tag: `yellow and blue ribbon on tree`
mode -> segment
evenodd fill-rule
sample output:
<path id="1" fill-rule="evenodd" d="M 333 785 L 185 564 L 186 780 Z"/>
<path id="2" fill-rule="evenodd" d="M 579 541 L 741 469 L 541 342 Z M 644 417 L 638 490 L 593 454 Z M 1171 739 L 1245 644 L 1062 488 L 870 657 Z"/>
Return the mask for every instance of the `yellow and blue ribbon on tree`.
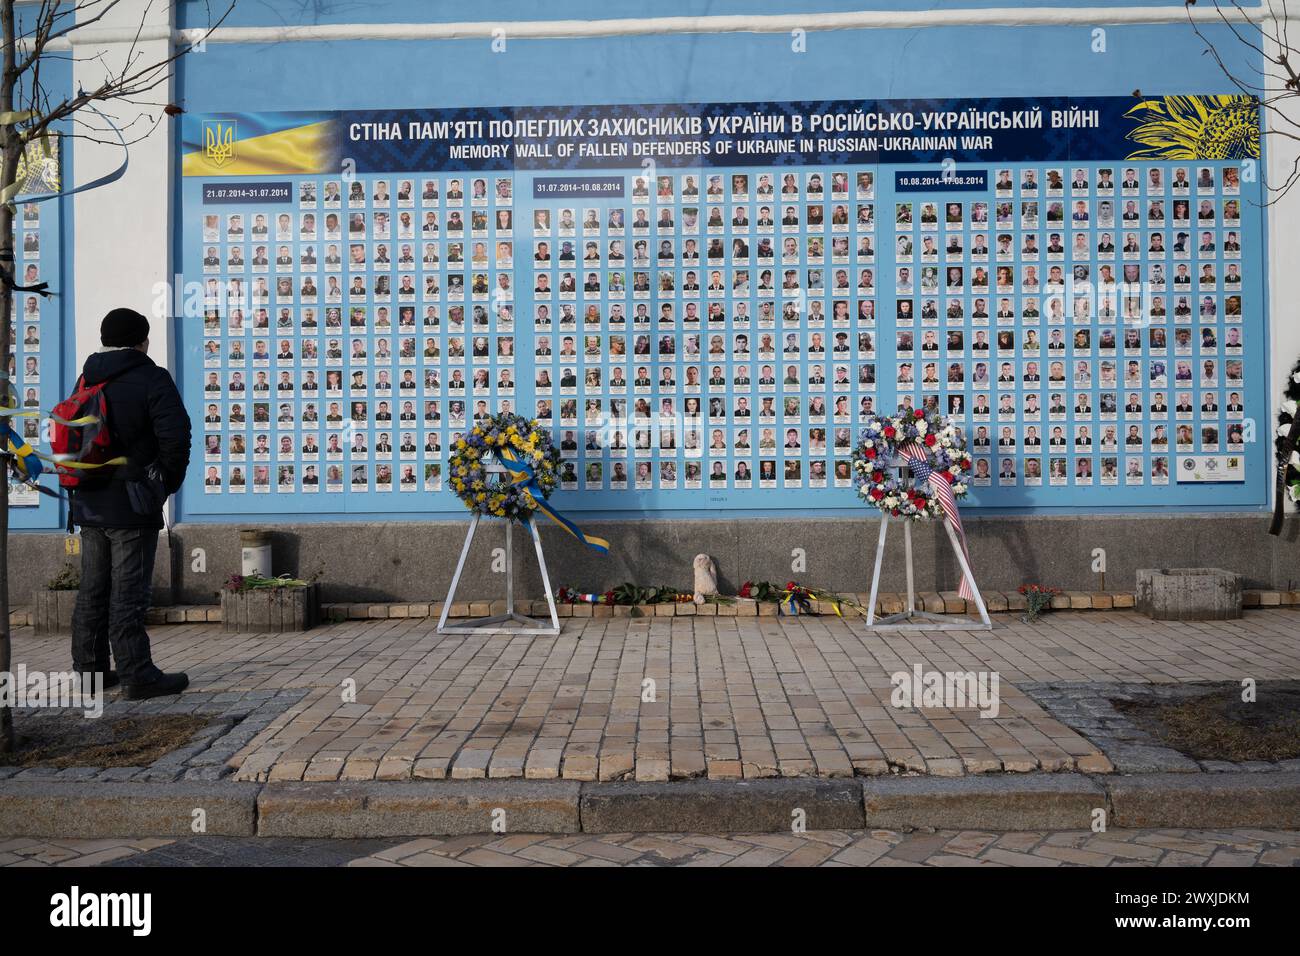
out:
<path id="1" fill-rule="evenodd" d="M 536 482 L 534 470 L 515 450 L 507 446 L 497 448 L 493 450 L 501 460 L 511 479 L 511 484 L 515 486 L 533 502 L 537 509 L 541 511 L 589 548 L 602 554 L 608 553 L 609 543 L 605 539 L 585 533 L 574 523 L 550 507 Z"/>
<path id="2" fill-rule="evenodd" d="M 0 406 L 0 437 L 5 441 L 8 453 L 14 456 L 14 466 L 20 478 L 37 491 L 57 499 L 64 498 L 59 493 L 38 484 L 38 478 L 47 471 L 42 461 L 53 464 L 55 473 L 65 469 L 82 470 L 125 464 L 128 458 L 121 456 L 102 462 L 82 462 L 63 456 L 50 456 L 37 451 L 10 424 L 10 419 L 22 417 L 40 417 L 44 413 L 35 409 L 18 408 L 10 386 L 10 404 Z M 100 423 L 97 416 L 89 415 L 69 420 L 50 413 L 47 417 L 52 421 L 71 427 L 82 427 Z"/>

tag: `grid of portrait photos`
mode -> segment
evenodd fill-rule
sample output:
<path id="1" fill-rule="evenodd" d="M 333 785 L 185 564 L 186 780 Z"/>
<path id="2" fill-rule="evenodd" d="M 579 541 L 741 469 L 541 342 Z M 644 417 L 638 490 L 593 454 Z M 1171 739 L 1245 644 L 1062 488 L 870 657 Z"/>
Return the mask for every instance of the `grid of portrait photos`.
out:
<path id="1" fill-rule="evenodd" d="M 505 409 L 536 417 L 551 428 L 563 458 L 561 487 L 586 492 L 852 488 L 850 457 L 863 418 L 904 404 L 937 406 L 963 427 L 974 455 L 976 500 L 1022 502 L 1003 488 L 1168 483 L 1176 454 L 1243 451 L 1245 412 L 1241 169 L 1228 163 L 1117 163 L 994 166 L 981 191 L 896 191 L 892 168 L 846 167 L 630 172 L 615 195 L 533 198 L 531 175 L 479 172 L 298 179 L 285 203 L 202 206 L 204 488 L 209 495 L 442 491 L 447 450 L 474 421 Z"/>
<path id="2" fill-rule="evenodd" d="M 874 225 L 875 171 L 835 170 L 803 172 L 747 171 L 684 171 L 629 178 L 627 199 L 616 203 L 562 205 L 533 211 L 532 319 L 536 330 L 536 414 L 554 422 L 562 453 L 575 459 L 566 476 L 586 489 L 750 489 L 850 487 L 849 457 L 859 414 L 875 407 L 875 285 L 854 286 L 855 264 L 870 274 L 875 264 Z"/>
<path id="3" fill-rule="evenodd" d="M 1244 451 L 1245 413 L 1241 170 L 1236 164 L 1020 165 L 995 170 L 994 199 L 898 195 L 892 209 L 896 299 L 893 360 L 887 370 L 904 403 L 931 402 L 964 423 L 975 459 L 974 486 L 1169 484 L 1173 457 L 1180 454 Z"/>
<path id="4" fill-rule="evenodd" d="M 515 380 L 513 263 L 515 235 L 512 176 L 449 176 L 300 180 L 290 204 L 222 211 L 206 206 L 202 224 L 205 285 L 203 416 L 205 493 L 214 494 L 389 492 L 441 491 L 448 447 L 476 417 L 514 408 Z"/>
<path id="5" fill-rule="evenodd" d="M 18 404 L 25 410 L 37 410 L 50 404 L 43 405 L 42 372 L 43 305 L 48 302 L 35 292 L 15 291 L 13 306 L 13 332 L 7 373 Z M 14 221 L 14 245 L 16 265 L 20 285 L 31 287 L 42 282 L 42 211 L 40 203 L 24 203 Z M 42 450 L 41 418 L 32 416 L 12 418 L 11 425 L 34 449 Z M 10 483 L 10 505 L 16 507 L 34 507 L 40 504 L 39 493 L 21 483 Z M 50 376 L 50 384 L 57 385 L 57 365 L 52 357 L 46 369 Z"/>

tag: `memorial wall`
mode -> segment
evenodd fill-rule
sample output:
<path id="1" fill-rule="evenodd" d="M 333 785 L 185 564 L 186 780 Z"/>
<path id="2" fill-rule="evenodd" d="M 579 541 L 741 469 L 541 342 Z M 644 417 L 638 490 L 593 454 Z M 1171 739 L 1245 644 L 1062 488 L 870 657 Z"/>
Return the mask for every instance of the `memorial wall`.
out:
<path id="1" fill-rule="evenodd" d="M 499 411 L 518 411 L 550 427 L 563 457 L 558 507 L 581 511 L 813 511 L 854 506 L 850 457 L 860 422 L 875 412 L 933 405 L 962 427 L 975 460 L 968 508 L 1266 505 L 1269 443 L 1254 441 L 1255 421 L 1267 414 L 1259 114 L 1248 97 L 1172 92 L 1142 97 L 715 103 L 290 113 L 196 113 L 184 117 L 181 222 L 186 288 L 202 282 L 202 312 L 181 325 L 182 376 L 196 431 L 195 466 L 185 492 L 186 514 L 313 513 L 461 514 L 443 466 L 465 429 Z"/>

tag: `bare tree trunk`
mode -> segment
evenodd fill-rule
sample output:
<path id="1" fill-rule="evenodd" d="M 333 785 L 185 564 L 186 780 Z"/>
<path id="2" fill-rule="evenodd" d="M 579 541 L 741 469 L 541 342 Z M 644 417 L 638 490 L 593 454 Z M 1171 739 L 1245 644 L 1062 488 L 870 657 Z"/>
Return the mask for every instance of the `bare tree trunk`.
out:
<path id="1" fill-rule="evenodd" d="M 10 455 L 2 454 L 0 460 L 4 473 L 0 483 L 0 675 L 12 673 L 12 650 L 10 626 L 8 544 L 9 522 L 9 479 Z M 3 41 L 3 73 L 0 77 L 0 111 L 12 111 L 15 105 L 16 67 L 14 0 L 0 0 L 0 29 Z M 13 126 L 2 126 L 0 130 L 0 185 L 14 182 L 23 145 Z M 17 281 L 13 234 L 14 214 L 12 205 L 0 203 L 0 267 Z M 11 319 L 13 291 L 5 286 L 0 292 L 0 358 L 7 373 L 12 337 Z M 15 745 L 12 709 L 0 705 L 0 753 L 11 753 Z M 6 402 L 13 384 L 6 378 L 3 382 Z"/>

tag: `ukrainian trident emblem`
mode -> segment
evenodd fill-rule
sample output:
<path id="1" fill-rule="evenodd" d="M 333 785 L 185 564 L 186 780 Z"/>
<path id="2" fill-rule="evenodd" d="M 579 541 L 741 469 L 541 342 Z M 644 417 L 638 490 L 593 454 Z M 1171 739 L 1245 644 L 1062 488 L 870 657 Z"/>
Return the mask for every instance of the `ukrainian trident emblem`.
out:
<path id="1" fill-rule="evenodd" d="M 234 121 L 226 122 L 215 121 L 204 123 L 204 156 L 214 166 L 219 168 L 234 160 L 235 133 L 236 126 Z"/>

